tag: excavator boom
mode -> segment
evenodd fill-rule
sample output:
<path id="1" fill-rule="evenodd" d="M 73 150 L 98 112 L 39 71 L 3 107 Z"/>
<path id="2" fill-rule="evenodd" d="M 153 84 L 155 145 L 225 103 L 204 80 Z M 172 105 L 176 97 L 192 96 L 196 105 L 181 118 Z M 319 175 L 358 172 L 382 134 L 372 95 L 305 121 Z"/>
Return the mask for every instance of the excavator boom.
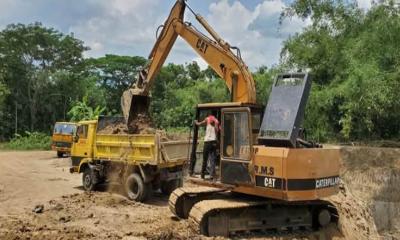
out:
<path id="1" fill-rule="evenodd" d="M 239 55 L 235 55 L 231 50 L 232 47 L 220 37 L 200 15 L 196 14 L 189 8 L 194 13 L 196 18 L 200 23 L 214 39 L 208 37 L 199 31 L 189 23 L 184 22 L 184 12 L 187 5 L 184 0 L 178 0 L 172 8 L 169 16 L 165 22 L 154 46 L 149 56 L 149 61 L 146 67 L 139 73 L 135 84 L 123 93 L 121 100 L 121 105 L 125 119 L 128 125 L 135 120 L 135 117 L 147 110 L 149 92 L 156 76 L 158 74 L 178 36 L 182 37 L 209 65 L 225 82 L 231 93 L 231 100 L 235 102 L 252 103 L 256 103 L 255 85 L 251 74 L 248 68 Z"/>

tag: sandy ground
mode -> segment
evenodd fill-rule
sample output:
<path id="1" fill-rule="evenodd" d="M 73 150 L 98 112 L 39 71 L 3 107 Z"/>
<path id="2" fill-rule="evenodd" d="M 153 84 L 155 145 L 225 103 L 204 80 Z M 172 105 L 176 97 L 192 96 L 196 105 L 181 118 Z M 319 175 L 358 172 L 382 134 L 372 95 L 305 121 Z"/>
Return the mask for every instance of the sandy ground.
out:
<path id="1" fill-rule="evenodd" d="M 55 152 L 37 151 L 29 152 L 0 152 L 0 239 L 155 239 L 212 239 L 196 235 L 189 229 L 187 221 L 175 218 L 170 212 L 167 205 L 168 199 L 160 193 L 155 193 L 151 201 L 145 203 L 137 203 L 129 201 L 121 194 L 102 191 L 90 193 L 85 193 L 81 187 L 81 175 L 69 173 L 70 159 L 66 158 L 59 159 L 55 157 Z M 385 150 L 374 150 L 369 152 L 367 156 L 364 149 L 356 150 L 351 149 L 343 152 L 342 169 L 343 182 L 340 193 L 329 200 L 337 206 L 340 216 L 339 226 L 333 225 L 322 231 L 309 233 L 285 233 L 278 235 L 274 233 L 263 233 L 232 236 L 236 238 L 267 239 L 399 239 L 397 219 L 400 219 L 398 195 L 392 193 L 398 189 L 400 181 L 397 174 L 400 161 L 400 149 L 389 153 Z M 390 182 L 391 189 L 384 189 L 384 182 L 370 181 L 372 175 L 386 174 L 385 182 Z M 38 214 L 31 211 L 38 205 L 43 205 L 43 212 Z M 381 161 L 373 160 L 378 158 L 387 159 L 386 168 Z M 371 161 L 368 165 L 368 156 L 373 156 Z M 385 169 L 392 169 L 389 176 Z M 389 211 L 391 213 L 390 218 L 386 218 Z M 372 169 L 367 165 L 375 166 L 379 166 Z M 382 221 L 392 221 L 387 223 Z"/>
<path id="2" fill-rule="evenodd" d="M 64 158 L 58 159 L 55 152 L 43 151 L 27 151 L 25 152 L 0 152 L 0 216 L 20 214 L 32 208 L 36 204 L 46 202 L 61 195 L 77 193 L 81 192 L 80 187 L 80 177 L 77 175 L 70 175 L 69 170 L 70 162 L 69 158 Z"/>
<path id="3" fill-rule="evenodd" d="M 85 193 L 81 187 L 81 175 L 69 173 L 70 159 L 66 158 L 57 159 L 54 152 L 36 151 L 29 152 L 0 152 L 0 239 L 128 239 L 153 238 L 163 238 L 172 235 L 172 230 L 180 226 L 175 224 L 176 220 L 172 218 L 167 206 L 167 197 L 157 193 L 152 201 L 146 204 L 136 203 L 129 201 L 123 196 L 106 192 Z M 31 211 L 38 205 L 44 205 L 43 213 L 35 213 Z M 185 232 L 184 228 L 179 232 Z M 185 223 L 181 224 L 185 228 Z"/>

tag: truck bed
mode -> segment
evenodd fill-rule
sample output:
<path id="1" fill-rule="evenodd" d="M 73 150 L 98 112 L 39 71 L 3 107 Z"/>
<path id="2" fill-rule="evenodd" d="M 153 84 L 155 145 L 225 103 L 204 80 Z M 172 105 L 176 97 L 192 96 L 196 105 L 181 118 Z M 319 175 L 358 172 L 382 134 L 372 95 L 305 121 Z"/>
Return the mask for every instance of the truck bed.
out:
<path id="1" fill-rule="evenodd" d="M 180 141 L 174 140 L 161 140 L 161 137 L 159 133 L 153 134 L 97 134 L 96 136 L 94 152 L 95 159 L 125 162 L 129 164 L 142 164 L 157 165 L 162 168 L 172 166 L 186 162 L 188 158 L 188 152 L 190 144 L 187 140 Z"/>

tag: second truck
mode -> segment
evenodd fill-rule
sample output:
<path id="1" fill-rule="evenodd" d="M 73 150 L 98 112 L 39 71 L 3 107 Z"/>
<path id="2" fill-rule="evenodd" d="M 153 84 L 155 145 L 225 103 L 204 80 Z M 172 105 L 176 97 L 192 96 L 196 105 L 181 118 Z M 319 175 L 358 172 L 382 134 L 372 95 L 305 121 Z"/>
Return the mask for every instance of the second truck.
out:
<path id="1" fill-rule="evenodd" d="M 56 122 L 54 128 L 52 136 L 52 150 L 56 151 L 57 153 L 57 157 L 61 158 L 62 157 L 66 154 L 70 154 L 73 141 L 72 142 L 74 133 L 75 135 L 76 129 L 76 124 L 71 122 Z"/>

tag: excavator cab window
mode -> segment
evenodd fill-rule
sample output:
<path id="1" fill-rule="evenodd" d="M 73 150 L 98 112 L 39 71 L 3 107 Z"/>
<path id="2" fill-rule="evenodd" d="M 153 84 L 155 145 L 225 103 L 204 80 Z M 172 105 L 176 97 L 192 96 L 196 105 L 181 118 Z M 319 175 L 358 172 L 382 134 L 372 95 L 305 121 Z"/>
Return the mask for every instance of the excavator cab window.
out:
<path id="1" fill-rule="evenodd" d="M 248 107 L 241 107 L 237 108 L 228 108 L 222 109 L 222 128 L 221 157 L 220 172 L 221 180 L 220 178 L 221 183 L 230 184 L 251 184 L 251 178 L 248 170 L 250 162 L 252 149 L 252 141 L 251 136 L 252 128 L 251 126 L 252 116 Z"/>
<path id="2" fill-rule="evenodd" d="M 240 109 L 241 110 L 230 109 L 223 114 L 223 137 L 222 150 L 224 158 L 230 158 L 244 160 L 250 160 L 250 155 L 251 137 L 249 123 L 249 111 L 244 110 L 248 108 Z"/>
<path id="3" fill-rule="evenodd" d="M 261 112 L 254 112 L 256 113 L 252 113 L 252 133 L 256 133 L 258 134 L 261 124 L 262 116 Z"/>

